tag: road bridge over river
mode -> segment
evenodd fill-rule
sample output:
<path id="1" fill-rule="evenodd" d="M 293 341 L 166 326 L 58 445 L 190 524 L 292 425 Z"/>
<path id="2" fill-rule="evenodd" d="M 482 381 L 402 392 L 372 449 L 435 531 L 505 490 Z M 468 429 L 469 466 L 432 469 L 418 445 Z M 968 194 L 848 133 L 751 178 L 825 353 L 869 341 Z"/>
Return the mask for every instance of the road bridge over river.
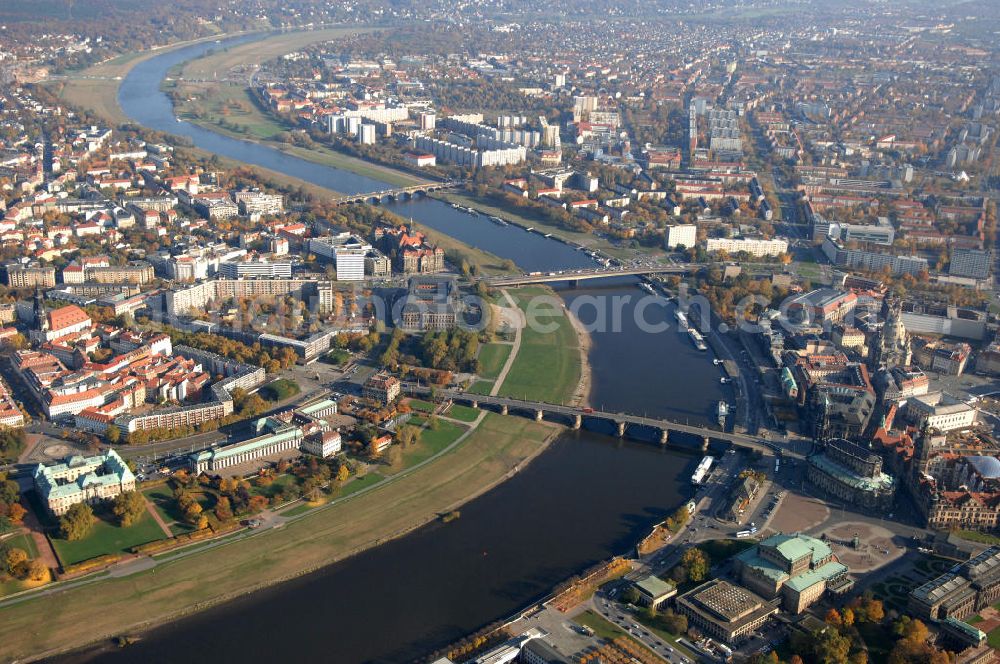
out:
<path id="1" fill-rule="evenodd" d="M 475 408 L 487 406 L 505 415 L 516 414 L 532 417 L 540 422 L 546 418 L 557 419 L 575 429 L 583 427 L 585 421 L 595 421 L 611 424 L 617 436 L 622 437 L 644 430 L 657 436 L 660 444 L 665 445 L 669 443 L 671 434 L 685 434 L 701 438 L 701 449 L 707 450 L 709 443 L 714 440 L 768 453 L 779 451 L 790 457 L 803 458 L 808 454 L 811 443 L 806 440 L 785 440 L 763 441 L 761 437 L 702 426 L 681 423 L 666 419 L 519 399 L 509 397 L 481 395 L 455 390 L 438 390 L 414 383 L 403 383 L 403 391 L 414 396 L 433 395 L 437 398 L 466 403 Z"/>
<path id="2" fill-rule="evenodd" d="M 513 287 L 534 284 L 566 281 L 573 282 L 585 280 L 626 276 L 641 276 L 659 274 L 685 274 L 705 266 L 694 264 L 683 264 L 679 263 L 657 266 L 623 267 L 599 268 L 550 272 L 539 272 L 530 274 L 484 279 L 487 284 L 494 287 Z"/>
<path id="3" fill-rule="evenodd" d="M 375 204 L 406 200 L 440 190 L 452 189 L 462 186 L 462 181 L 447 181 L 445 182 L 429 182 L 422 184 L 357 194 L 346 195 L 329 199 L 334 205 L 338 205 L 362 203 Z"/>

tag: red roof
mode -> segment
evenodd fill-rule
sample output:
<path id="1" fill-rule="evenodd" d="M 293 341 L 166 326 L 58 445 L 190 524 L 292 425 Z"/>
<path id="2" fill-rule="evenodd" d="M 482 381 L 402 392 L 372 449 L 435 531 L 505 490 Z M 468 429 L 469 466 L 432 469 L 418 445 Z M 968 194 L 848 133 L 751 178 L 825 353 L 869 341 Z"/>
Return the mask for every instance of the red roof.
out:
<path id="1" fill-rule="evenodd" d="M 88 314 L 76 305 L 68 305 L 49 312 L 48 317 L 50 330 L 55 331 L 61 330 L 84 322 L 90 322 L 90 318 Z"/>

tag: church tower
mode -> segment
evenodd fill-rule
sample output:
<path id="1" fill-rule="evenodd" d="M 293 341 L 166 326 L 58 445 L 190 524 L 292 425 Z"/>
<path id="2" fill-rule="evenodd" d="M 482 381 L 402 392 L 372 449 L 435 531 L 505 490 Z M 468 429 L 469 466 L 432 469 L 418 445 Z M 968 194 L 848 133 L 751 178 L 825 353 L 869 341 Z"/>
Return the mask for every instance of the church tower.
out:
<path id="1" fill-rule="evenodd" d="M 881 369 L 891 369 L 898 366 L 909 366 L 912 360 L 912 351 L 911 342 L 902 319 L 902 304 L 899 299 L 886 296 L 883 302 L 880 314 L 882 326 L 872 347 L 869 359 L 869 367 L 874 371 Z"/>

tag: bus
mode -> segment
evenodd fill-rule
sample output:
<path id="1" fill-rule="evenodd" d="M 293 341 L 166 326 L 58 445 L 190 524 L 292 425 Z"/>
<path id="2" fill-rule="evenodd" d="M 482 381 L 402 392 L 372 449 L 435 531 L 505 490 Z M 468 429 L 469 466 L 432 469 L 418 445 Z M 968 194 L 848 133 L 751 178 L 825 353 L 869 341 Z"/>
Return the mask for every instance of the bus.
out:
<path id="1" fill-rule="evenodd" d="M 748 530 L 737 531 L 736 536 L 738 538 L 746 538 L 750 537 L 753 533 L 749 530 Z"/>

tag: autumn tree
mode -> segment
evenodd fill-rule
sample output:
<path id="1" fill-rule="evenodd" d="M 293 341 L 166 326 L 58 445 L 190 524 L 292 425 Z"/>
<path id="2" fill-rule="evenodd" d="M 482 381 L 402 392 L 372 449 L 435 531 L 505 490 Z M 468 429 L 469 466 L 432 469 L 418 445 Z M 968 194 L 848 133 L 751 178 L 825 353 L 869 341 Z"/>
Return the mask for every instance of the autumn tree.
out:
<path id="1" fill-rule="evenodd" d="M 37 582 L 45 580 L 48 575 L 48 569 L 42 561 L 38 559 L 34 559 L 29 562 L 27 566 L 27 578 L 32 581 Z"/>
<path id="2" fill-rule="evenodd" d="M 13 524 L 21 524 L 25 515 L 26 515 L 27 511 L 20 503 L 12 503 L 8 509 L 8 517 Z"/>
<path id="3" fill-rule="evenodd" d="M 61 536 L 70 541 L 74 541 L 82 539 L 89 533 L 96 520 L 94 516 L 92 508 L 86 503 L 77 503 L 70 507 L 68 511 L 59 520 L 59 524 Z"/>
<path id="4" fill-rule="evenodd" d="M 20 548 L 14 547 L 9 547 L 4 550 L 3 555 L 3 559 L 4 569 L 12 576 L 19 575 L 22 565 L 28 561 L 28 555 L 26 551 Z"/>
<path id="5" fill-rule="evenodd" d="M 220 496 L 216 504 L 214 511 L 216 518 L 221 522 L 225 523 L 233 519 L 233 513 L 230 499 L 226 496 Z"/>
<path id="6" fill-rule="evenodd" d="M 122 492 L 114 498 L 112 505 L 112 511 L 122 527 L 129 527 L 139 520 L 142 515 L 146 512 L 146 503 L 142 495 L 135 491 Z"/>
<path id="7" fill-rule="evenodd" d="M 695 547 L 687 550 L 683 555 L 681 561 L 682 566 L 686 569 L 689 580 L 696 582 L 704 580 L 708 573 L 709 567 L 709 562 L 705 553 L 700 549 Z"/>
<path id="8" fill-rule="evenodd" d="M 815 661 L 819 664 L 847 664 L 852 642 L 849 638 L 840 634 L 836 629 L 827 629 L 816 635 L 814 649 Z"/>
<path id="9" fill-rule="evenodd" d="M 396 442 L 400 443 L 403 447 L 408 447 L 415 444 L 419 441 L 421 435 L 421 431 L 419 428 L 409 425 L 404 425 L 399 427 L 396 433 Z"/>

